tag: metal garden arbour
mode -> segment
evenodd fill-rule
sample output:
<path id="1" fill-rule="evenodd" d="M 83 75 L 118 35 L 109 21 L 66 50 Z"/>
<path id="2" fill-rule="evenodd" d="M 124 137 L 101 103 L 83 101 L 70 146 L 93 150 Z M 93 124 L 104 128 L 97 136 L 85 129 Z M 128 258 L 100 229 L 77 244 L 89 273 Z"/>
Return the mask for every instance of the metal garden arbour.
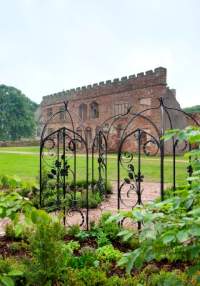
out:
<path id="1" fill-rule="evenodd" d="M 89 194 L 96 189 L 99 191 L 101 196 L 106 196 L 108 176 L 108 154 L 113 143 L 112 135 L 119 123 L 123 122 L 122 132 L 119 137 L 117 146 L 114 147 L 117 151 L 116 176 L 117 186 L 117 193 L 116 210 L 120 210 L 124 206 L 133 208 L 137 205 L 143 204 L 142 195 L 143 191 L 142 184 L 145 175 L 143 172 L 143 156 L 154 155 L 159 156 L 160 179 L 159 179 L 161 200 L 164 200 L 164 178 L 165 172 L 164 168 L 165 150 L 165 145 L 163 137 L 165 129 L 165 123 L 167 120 L 168 128 L 173 129 L 174 127 L 171 116 L 172 112 L 179 112 L 184 116 L 190 118 L 195 125 L 199 126 L 198 122 L 189 114 L 177 108 L 169 107 L 165 104 L 163 98 L 159 98 L 157 106 L 145 109 L 137 113 L 133 112 L 133 108 L 130 107 L 126 113 L 113 116 L 104 121 L 96 133 L 91 146 L 85 136 L 76 132 L 73 120 L 67 103 L 64 103 L 64 109 L 57 112 L 49 118 L 43 128 L 40 144 L 40 207 L 45 207 L 46 203 L 45 199 L 46 189 L 50 189 L 54 200 L 55 208 L 63 211 L 63 220 L 65 225 L 68 217 L 70 217 L 73 224 L 78 222 L 72 220 L 75 213 L 79 218 L 78 223 L 87 229 L 89 228 Z M 175 191 L 176 187 L 176 159 L 177 153 L 187 149 L 191 149 L 191 145 L 186 142 L 181 147 L 179 140 L 173 136 L 170 144 L 170 148 L 172 156 L 172 186 Z M 47 134 L 48 127 L 62 111 L 65 115 L 66 123 L 61 127 Z M 77 197 L 79 193 L 78 178 L 84 172 L 85 181 L 84 190 L 85 203 L 84 207 L 80 207 Z M 160 111 L 160 123 L 156 124 L 147 113 L 155 110 Z M 77 162 L 78 153 L 80 149 L 85 162 L 83 170 Z M 138 118 L 151 129 L 148 130 L 138 123 Z M 130 198 L 131 193 L 135 194 L 137 198 L 134 203 Z M 192 175 L 192 168 L 189 161 L 188 174 Z M 124 192 L 128 201 L 128 206 L 123 196 Z M 89 168 L 89 155 L 91 158 L 91 168 Z M 66 198 L 70 199 L 70 204 L 67 205 Z M 123 175 L 125 171 L 125 178 Z"/>

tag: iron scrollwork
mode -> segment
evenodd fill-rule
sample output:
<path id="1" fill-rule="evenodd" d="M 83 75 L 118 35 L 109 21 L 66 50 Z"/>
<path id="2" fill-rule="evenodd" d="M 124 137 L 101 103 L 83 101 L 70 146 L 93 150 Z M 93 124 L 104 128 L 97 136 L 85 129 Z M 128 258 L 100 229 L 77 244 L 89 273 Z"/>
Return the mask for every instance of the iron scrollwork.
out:
<path id="1" fill-rule="evenodd" d="M 160 189 L 161 199 L 164 200 L 164 192 L 165 172 L 164 168 L 165 150 L 166 144 L 163 138 L 166 121 L 170 128 L 174 128 L 171 116 L 171 112 L 179 112 L 188 117 L 198 126 L 198 122 L 190 115 L 179 109 L 166 106 L 164 100 L 160 97 L 159 105 L 154 107 L 145 109 L 137 113 L 132 112 L 132 107 L 128 109 L 126 113 L 113 116 L 104 122 L 100 128 L 96 133 L 92 146 L 92 181 L 91 183 L 92 191 L 98 190 L 101 196 L 106 196 L 107 192 L 107 155 L 110 147 L 117 147 L 117 171 L 118 211 L 122 208 L 133 208 L 137 205 L 142 205 L 143 201 L 142 197 L 143 189 L 142 187 L 144 178 L 143 160 L 143 156 L 159 155 L 160 181 Z M 69 111 L 69 107 L 66 102 L 64 111 L 70 120 L 70 127 L 66 124 L 61 128 L 46 135 L 47 128 L 56 115 L 63 111 L 57 112 L 50 118 L 44 126 L 41 137 L 40 152 L 40 206 L 45 207 L 45 191 L 46 184 L 49 184 L 56 209 L 64 211 L 64 223 L 67 223 L 67 217 L 73 224 L 75 217 L 79 216 L 80 225 L 86 224 L 88 230 L 89 213 L 88 192 L 89 185 L 88 182 L 89 173 L 88 166 L 88 157 L 89 149 L 87 140 L 75 131 L 73 121 Z M 78 197 L 82 193 L 77 184 L 77 178 L 80 172 L 77 163 L 77 152 L 80 144 L 84 153 L 86 165 L 85 169 L 86 185 L 85 191 L 86 201 L 85 211 L 80 207 Z M 176 138 L 172 138 L 170 146 L 173 156 L 173 188 L 176 189 L 176 154 L 192 147 L 186 141 L 181 143 Z M 160 112 L 160 123 L 154 122 L 147 112 L 156 111 Z M 192 166 L 189 161 L 188 172 L 191 177 L 193 171 Z"/>
<path id="2" fill-rule="evenodd" d="M 107 139 L 105 135 L 101 129 L 96 133 L 96 135 L 93 142 L 92 149 L 92 190 L 97 189 L 97 190 L 103 198 L 107 195 Z M 98 176 L 96 181 L 95 178 L 95 161 L 97 157 L 97 162 L 98 168 L 97 166 L 98 172 Z"/>
<path id="3" fill-rule="evenodd" d="M 41 137 L 40 152 L 40 205 L 44 208 L 48 206 L 51 198 L 52 210 L 55 211 L 63 210 L 63 222 L 68 225 L 76 223 L 79 221 L 79 225 L 82 226 L 86 224 L 86 228 L 88 229 L 89 223 L 88 218 L 89 209 L 88 198 L 88 148 L 87 143 L 84 138 L 72 129 L 65 127 L 63 127 L 45 136 L 45 131 L 43 131 L 43 136 Z M 85 164 L 86 186 L 84 190 L 80 190 L 77 184 L 78 171 L 77 158 L 77 148 L 81 142 L 85 147 Z M 82 194 L 86 202 L 85 211 L 81 204 Z M 51 208 L 49 208 L 50 212 Z"/>

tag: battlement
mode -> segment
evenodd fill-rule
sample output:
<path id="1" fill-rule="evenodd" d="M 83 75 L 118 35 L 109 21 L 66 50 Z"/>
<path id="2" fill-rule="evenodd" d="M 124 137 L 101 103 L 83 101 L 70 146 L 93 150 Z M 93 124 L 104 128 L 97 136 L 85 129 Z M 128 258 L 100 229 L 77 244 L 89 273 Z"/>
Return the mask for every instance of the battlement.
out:
<path id="1" fill-rule="evenodd" d="M 162 67 L 158 67 L 153 70 L 149 70 L 145 72 L 138 73 L 137 75 L 124 76 L 120 78 L 116 78 L 112 80 L 101 81 L 101 82 L 90 85 L 79 87 L 49 95 L 43 97 L 42 103 L 45 104 L 56 102 L 60 100 L 65 100 L 69 97 L 90 94 L 94 93 L 99 95 L 104 94 L 109 94 L 110 92 L 115 93 L 113 92 L 118 92 L 129 89 L 137 89 L 155 85 L 166 85 L 167 76 L 167 72 L 166 68 Z"/>

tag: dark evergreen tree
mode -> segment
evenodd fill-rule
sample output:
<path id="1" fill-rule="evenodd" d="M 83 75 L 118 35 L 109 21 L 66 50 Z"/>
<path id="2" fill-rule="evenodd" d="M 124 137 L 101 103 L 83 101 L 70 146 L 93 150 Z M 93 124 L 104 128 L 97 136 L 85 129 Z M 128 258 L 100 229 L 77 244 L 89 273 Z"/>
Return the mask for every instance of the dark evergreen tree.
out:
<path id="1" fill-rule="evenodd" d="M 200 105 L 196 105 L 196 106 L 189 107 L 182 109 L 186 112 L 191 113 L 199 113 L 200 111 Z"/>
<path id="2" fill-rule="evenodd" d="M 0 85 L 0 140 L 17 140 L 21 138 L 28 138 L 34 135 L 36 125 L 34 115 L 35 111 L 37 108 L 37 104 L 33 102 L 28 98 L 19 90 L 15 88 L 4 85 Z"/>

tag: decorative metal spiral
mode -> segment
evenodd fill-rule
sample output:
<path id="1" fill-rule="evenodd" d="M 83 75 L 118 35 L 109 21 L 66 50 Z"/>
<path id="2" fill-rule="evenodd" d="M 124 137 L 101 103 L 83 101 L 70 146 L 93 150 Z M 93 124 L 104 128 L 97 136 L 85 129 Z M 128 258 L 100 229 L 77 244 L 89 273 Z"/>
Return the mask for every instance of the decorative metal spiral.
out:
<path id="1" fill-rule="evenodd" d="M 73 217 L 75 217 L 75 213 L 77 213 L 76 217 L 80 222 L 80 227 L 86 222 L 88 228 L 88 220 L 85 220 L 83 211 L 81 210 L 76 198 L 78 190 L 76 183 L 77 170 L 78 166 L 76 163 L 77 149 L 79 144 L 83 142 L 86 144 L 83 138 L 78 134 L 64 127 L 44 138 L 42 143 L 41 158 L 42 162 L 41 169 L 41 178 L 43 178 L 46 180 L 47 188 L 48 192 L 54 194 L 56 198 L 55 201 L 55 205 L 57 209 L 64 209 L 64 222 L 70 224 L 70 221 L 73 222 Z M 43 197 L 43 205 L 45 208 L 46 201 L 45 197 Z M 44 185 L 45 184 L 41 185 L 43 189 L 43 193 L 45 194 Z M 47 178 L 45 179 L 45 173 L 47 174 Z M 86 157 L 87 161 L 88 159 L 87 155 Z M 73 184 L 73 187 L 70 185 Z M 88 209 L 85 211 L 88 212 Z"/>

